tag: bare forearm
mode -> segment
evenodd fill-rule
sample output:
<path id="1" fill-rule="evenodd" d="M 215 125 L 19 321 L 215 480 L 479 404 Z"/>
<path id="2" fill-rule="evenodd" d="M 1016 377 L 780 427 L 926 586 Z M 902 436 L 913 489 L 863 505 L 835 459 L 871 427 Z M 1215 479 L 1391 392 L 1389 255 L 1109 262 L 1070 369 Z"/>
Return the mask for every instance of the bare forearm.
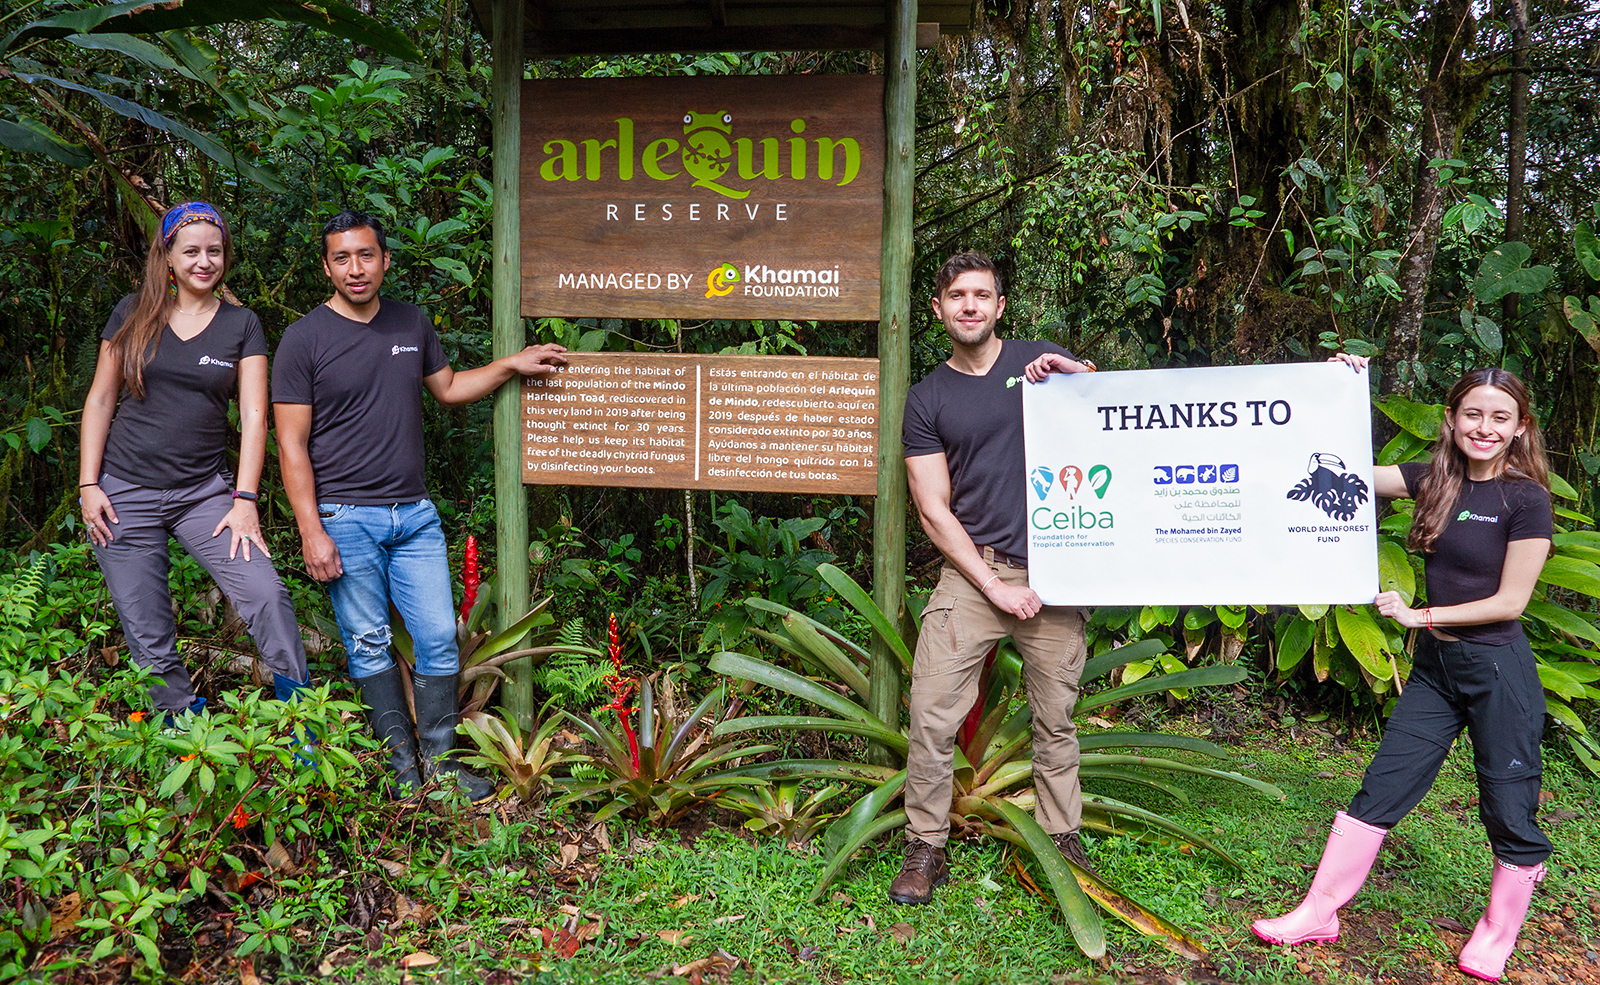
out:
<path id="1" fill-rule="evenodd" d="M 315 479 L 307 450 L 303 447 L 293 447 L 280 439 L 280 455 L 285 494 L 289 501 L 302 539 L 324 533 L 319 513 L 316 495 Z"/>
<path id="2" fill-rule="evenodd" d="M 241 421 L 241 441 L 236 488 L 249 492 L 259 491 L 261 475 L 264 463 L 266 442 L 266 426 L 263 414 L 256 413 L 244 417 Z"/>
<path id="3" fill-rule="evenodd" d="M 1501 592 L 1488 598 L 1456 605 L 1428 607 L 1427 611 L 1431 614 L 1431 626 L 1438 627 L 1479 625 L 1516 619 L 1520 618 L 1530 597 L 1524 594 L 1520 598 Z"/>
<path id="4" fill-rule="evenodd" d="M 984 561 L 977 547 L 957 518 L 947 509 L 941 510 L 934 506 L 924 509 L 919 506 L 919 514 L 924 531 L 949 562 L 975 587 L 980 589 L 993 573 Z"/>
<path id="5" fill-rule="evenodd" d="M 469 370 L 455 372 L 445 393 L 439 397 L 439 402 L 450 407 L 474 402 L 490 394 L 515 375 L 514 369 L 503 360 L 496 360 L 481 367 Z"/>
<path id="6" fill-rule="evenodd" d="M 91 396 L 85 404 L 81 420 L 80 457 L 80 483 L 97 483 L 103 462 L 104 449 L 114 409 Z"/>

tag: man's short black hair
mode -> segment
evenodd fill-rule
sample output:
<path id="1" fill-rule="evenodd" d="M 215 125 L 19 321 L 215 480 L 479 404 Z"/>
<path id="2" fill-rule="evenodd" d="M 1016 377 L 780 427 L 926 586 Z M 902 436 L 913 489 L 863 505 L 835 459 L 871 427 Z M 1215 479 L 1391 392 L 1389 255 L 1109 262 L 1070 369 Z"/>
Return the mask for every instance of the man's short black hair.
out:
<path id="1" fill-rule="evenodd" d="M 976 251 L 968 251 L 951 256 L 939 269 L 936 278 L 936 297 L 941 297 L 950 284 L 962 274 L 974 271 L 988 271 L 994 277 L 996 297 L 1004 296 L 1002 276 L 995 262 L 986 254 Z"/>
<path id="2" fill-rule="evenodd" d="M 346 209 L 333 216 L 324 226 L 322 232 L 323 257 L 328 255 L 328 239 L 332 235 L 359 228 L 370 228 L 374 233 L 381 250 L 387 254 L 388 250 L 384 229 L 380 221 L 369 214 L 356 210 Z"/>

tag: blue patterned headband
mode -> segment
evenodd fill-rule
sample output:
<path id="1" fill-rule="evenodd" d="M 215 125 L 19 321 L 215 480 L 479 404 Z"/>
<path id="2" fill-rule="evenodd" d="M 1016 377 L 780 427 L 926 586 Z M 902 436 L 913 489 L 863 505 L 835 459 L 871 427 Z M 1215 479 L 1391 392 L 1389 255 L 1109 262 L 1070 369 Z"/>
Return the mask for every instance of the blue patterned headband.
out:
<path id="1" fill-rule="evenodd" d="M 162 221 L 162 231 L 163 241 L 169 244 L 177 231 L 188 224 L 201 221 L 210 222 L 222 229 L 226 228 L 222 218 L 215 208 L 203 202 L 187 202 L 175 206 L 168 210 Z"/>

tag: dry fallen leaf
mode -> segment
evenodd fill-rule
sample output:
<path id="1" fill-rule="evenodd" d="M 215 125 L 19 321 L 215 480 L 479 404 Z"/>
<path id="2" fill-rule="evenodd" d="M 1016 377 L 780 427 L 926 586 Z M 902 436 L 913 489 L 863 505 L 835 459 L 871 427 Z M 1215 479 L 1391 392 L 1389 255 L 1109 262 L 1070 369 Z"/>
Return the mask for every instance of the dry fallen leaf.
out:
<path id="1" fill-rule="evenodd" d="M 414 922 L 421 926 L 432 922 L 436 914 L 435 908 L 429 904 L 417 904 L 403 894 L 397 894 L 395 901 L 395 917 L 392 926 L 397 926 L 409 922 Z"/>
<path id="2" fill-rule="evenodd" d="M 563 867 L 568 867 L 574 864 L 578 859 L 580 852 L 580 846 L 576 843 L 572 843 L 561 846 L 560 851 L 560 855 Z"/>
<path id="3" fill-rule="evenodd" d="M 240 985 L 259 985 L 259 980 L 253 968 L 253 959 L 248 956 L 240 959 L 239 963 Z"/>
<path id="4" fill-rule="evenodd" d="M 404 878 L 407 874 L 408 868 L 404 863 L 394 860 L 386 858 L 380 858 L 375 860 L 377 865 L 385 871 L 391 878 L 398 879 Z"/>
<path id="5" fill-rule="evenodd" d="M 1100 716 L 1091 716 L 1086 720 L 1091 724 L 1101 728 L 1114 728 L 1114 723 Z"/>
<path id="6" fill-rule="evenodd" d="M 72 933 L 82 914 L 82 901 L 80 892 L 73 892 L 58 899 L 50 908 L 51 929 L 50 934 L 52 940 L 57 940 Z"/>
<path id="7" fill-rule="evenodd" d="M 275 871 L 291 876 L 297 873 L 299 869 L 289 852 L 279 839 L 275 838 L 269 847 L 266 856 L 267 865 Z"/>
<path id="8" fill-rule="evenodd" d="M 399 960 L 401 967 L 406 969 L 426 967 L 438 964 L 440 959 L 426 952 L 412 952 Z"/>
<path id="9" fill-rule="evenodd" d="M 656 935 L 664 942 L 674 946 L 680 946 L 688 941 L 689 936 L 685 931 L 679 930 L 659 930 Z"/>
<path id="10" fill-rule="evenodd" d="M 914 938 L 917 934 L 916 929 L 910 924 L 903 922 L 899 922 L 892 924 L 889 928 L 895 938 L 902 942 L 908 941 Z"/>
<path id="11" fill-rule="evenodd" d="M 713 924 L 723 925 L 745 920 L 745 914 L 736 914 L 718 917 L 713 920 Z"/>
<path id="12" fill-rule="evenodd" d="M 692 894 L 679 897 L 668 904 L 671 908 L 680 908 L 701 898 L 701 894 Z"/>

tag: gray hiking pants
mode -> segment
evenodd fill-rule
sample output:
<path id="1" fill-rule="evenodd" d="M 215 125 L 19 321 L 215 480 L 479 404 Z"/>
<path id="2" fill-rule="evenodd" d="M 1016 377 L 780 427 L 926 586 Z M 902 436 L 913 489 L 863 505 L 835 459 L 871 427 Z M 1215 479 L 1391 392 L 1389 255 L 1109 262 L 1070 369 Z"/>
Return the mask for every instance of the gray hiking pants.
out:
<path id="1" fill-rule="evenodd" d="M 122 624 L 132 659 L 153 674 L 151 697 L 157 711 L 187 711 L 195 697 L 191 678 L 177 650 L 175 621 L 168 580 L 170 534 L 205 568 L 239 613 L 270 670 L 297 683 L 309 679 L 303 643 L 286 589 L 268 557 L 255 548 L 247 562 L 242 549 L 229 560 L 230 532 L 213 537 L 211 533 L 233 507 L 228 484 L 220 474 L 191 486 L 169 489 L 146 488 L 103 473 L 99 485 L 111 501 L 119 522 L 111 525 L 112 543 L 94 550 Z"/>

